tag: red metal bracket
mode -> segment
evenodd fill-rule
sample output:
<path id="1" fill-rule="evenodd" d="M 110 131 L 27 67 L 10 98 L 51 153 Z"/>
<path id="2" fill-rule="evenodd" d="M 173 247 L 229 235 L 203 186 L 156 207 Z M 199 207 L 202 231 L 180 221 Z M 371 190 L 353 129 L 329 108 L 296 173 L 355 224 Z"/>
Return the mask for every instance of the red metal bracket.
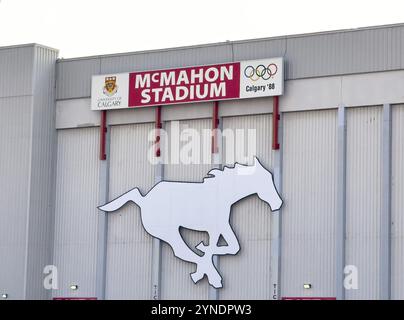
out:
<path id="1" fill-rule="evenodd" d="M 161 106 L 158 106 L 157 108 L 156 106 L 155 121 L 156 134 L 155 141 L 155 153 L 156 157 L 160 157 L 161 156 L 160 143 L 161 138 L 160 133 L 161 127 L 162 129 L 161 110 Z"/>
<path id="2" fill-rule="evenodd" d="M 272 145 L 272 149 L 275 150 L 279 150 L 280 146 L 279 141 L 279 122 L 280 118 L 279 109 L 279 96 L 274 96 L 273 99 L 273 115 L 272 120 L 273 124 Z"/>
<path id="3" fill-rule="evenodd" d="M 101 111 L 100 131 L 100 160 L 106 160 L 106 141 L 107 125 L 106 127 L 107 112 L 108 111 L 105 110 Z"/>
<path id="4" fill-rule="evenodd" d="M 218 139 L 217 134 L 218 136 L 217 130 L 219 127 L 219 102 L 215 100 L 213 108 L 212 127 L 212 154 L 218 153 L 219 152 L 218 145 Z"/>

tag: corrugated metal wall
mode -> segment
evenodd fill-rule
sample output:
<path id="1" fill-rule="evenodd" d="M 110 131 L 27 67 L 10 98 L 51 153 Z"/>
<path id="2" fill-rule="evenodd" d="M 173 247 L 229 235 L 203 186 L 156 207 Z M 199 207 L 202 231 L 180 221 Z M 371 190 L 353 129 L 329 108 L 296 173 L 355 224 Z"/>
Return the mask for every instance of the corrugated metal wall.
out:
<path id="1" fill-rule="evenodd" d="M 337 109 L 317 111 L 291 112 L 283 114 L 283 187 L 281 279 L 282 296 L 335 297 L 335 251 L 337 128 Z M 346 264 L 357 266 L 359 274 L 359 289 L 345 292 L 348 299 L 378 298 L 379 294 L 379 237 L 380 199 L 381 107 L 362 107 L 347 109 L 347 219 Z M 74 194 L 78 201 L 73 210 L 85 215 L 85 223 L 62 228 L 63 224 L 70 223 L 73 195 L 69 199 L 69 194 L 77 191 L 73 186 L 90 168 L 76 164 L 83 156 L 92 167 L 91 184 L 78 181 L 84 194 L 91 194 L 91 190 L 98 190 L 98 128 L 59 130 L 58 168 L 68 168 L 57 172 L 55 263 L 62 266 L 59 272 L 60 290 L 53 295 L 93 295 L 96 239 L 95 240 L 97 193 L 89 201 Z M 223 277 L 224 288 L 219 291 L 219 299 L 269 299 L 272 289 L 270 281 L 271 211 L 262 201 L 253 195 L 232 207 L 231 222 L 240 242 L 241 250 L 238 255 L 220 257 L 219 268 Z M 151 294 L 151 238 L 142 227 L 138 208 L 131 203 L 119 212 L 109 215 L 107 262 L 107 299 L 125 298 L 148 299 Z M 147 123 L 111 127 L 110 194 L 111 199 L 136 186 L 147 192 L 154 184 L 154 169 L 146 157 L 151 146 L 147 136 L 154 125 Z M 161 287 L 163 299 L 207 299 L 209 286 L 205 278 L 195 286 L 188 275 L 196 269 L 194 265 L 175 258 L 170 247 L 163 243 Z M 402 106 L 394 106 L 393 114 L 393 297 L 401 297 L 402 287 L 400 283 L 402 258 L 400 241 L 402 240 L 400 170 Z M 223 118 L 223 129 L 256 129 L 256 151 L 250 150 L 250 158 L 254 153 L 270 170 L 273 164 L 271 146 L 272 123 L 270 114 L 229 117 Z M 165 166 L 164 180 L 176 181 L 200 181 L 213 165 L 209 164 L 196 165 L 169 164 Z M 211 119 L 178 121 L 179 131 L 194 128 L 199 135 L 207 128 L 208 137 L 206 141 L 202 140 L 201 161 L 204 153 L 211 155 L 210 137 Z M 74 256 L 71 248 L 76 245 L 77 235 L 71 228 L 92 228 L 83 233 L 95 237 L 82 240 L 91 245 Z M 209 240 L 206 234 L 183 229 L 183 236 L 191 247 L 203 240 Z M 236 140 L 235 161 L 243 162 L 243 156 L 248 153 L 248 145 L 242 147 L 241 141 Z M 168 135 L 168 153 L 171 157 L 174 120 L 165 124 Z M 68 291 L 68 284 L 85 282 L 81 293 Z M 230 145 L 224 137 L 224 164 L 234 164 L 226 156 Z M 79 275 L 83 264 L 85 260 L 85 278 Z M 302 289 L 305 283 L 313 284 L 311 290 Z M 74 216 L 74 221 L 83 220 L 83 216 Z M 81 266 L 79 271 L 75 266 L 78 260 Z M 182 140 L 180 147 L 188 142 Z M 85 252 L 86 260 L 81 256 Z"/>
<path id="2" fill-rule="evenodd" d="M 0 86 L 0 97 L 8 97 L 28 95 L 32 95 L 34 86 L 33 81 L 34 69 L 33 71 L 34 45 L 27 45 L 25 46 L 20 46 L 0 48 L 0 83 L 5 85 Z"/>
<path id="3" fill-rule="evenodd" d="M 382 107 L 364 107 L 362 108 L 349 108 L 347 114 L 347 143 L 346 216 L 346 265 L 355 265 L 358 269 L 358 290 L 346 290 L 346 299 L 377 299 L 379 295 L 379 278 L 380 228 L 381 196 L 381 149 Z"/>
<path id="4" fill-rule="evenodd" d="M 139 207 L 131 202 L 119 211 L 108 215 L 107 275 L 106 282 L 106 299 L 151 299 L 151 289 L 152 237 L 146 233 L 142 225 Z M 147 193 L 154 184 L 154 167 L 149 161 L 147 155 L 153 143 L 148 141 L 149 132 L 155 127 L 153 123 L 112 126 L 111 133 L 110 164 L 110 174 L 109 199 L 113 199 L 135 187 L 139 187 L 143 194 Z"/>
<path id="5" fill-rule="evenodd" d="M 55 63 L 58 51 L 36 46 L 35 51 L 35 67 L 32 129 L 31 168 L 30 189 L 28 242 L 27 256 L 26 299 L 45 299 L 49 297 L 50 292 L 44 289 L 43 282 L 43 270 L 45 265 L 51 264 L 52 260 L 54 213 L 54 180 L 56 153 L 55 104 Z"/>
<path id="6" fill-rule="evenodd" d="M 233 205 L 230 220 L 233 229 L 239 241 L 241 249 L 237 255 L 220 256 L 220 268 L 223 278 L 223 287 L 219 294 L 220 299 L 269 299 L 272 289 L 270 277 L 270 254 L 271 246 L 270 235 L 271 211 L 268 205 L 254 195 Z M 246 164 L 253 164 L 253 156 L 257 156 L 265 167 L 272 171 L 272 152 L 271 148 L 272 136 L 272 117 L 269 113 L 261 115 L 223 118 L 223 131 L 228 130 L 244 132 L 244 139 L 240 137 L 235 139 L 235 161 Z M 256 142 L 255 148 L 248 144 L 248 130 L 255 130 Z M 224 139 L 224 156 L 232 146 L 229 140 Z M 233 159 L 224 158 L 224 163 L 228 165 L 234 165 Z M 247 163 L 244 157 L 248 158 Z"/>
<path id="7" fill-rule="evenodd" d="M 282 193 L 284 204 L 282 211 L 281 292 L 283 297 L 309 296 L 330 297 L 335 296 L 335 239 L 336 189 L 337 111 L 333 110 L 285 113 L 283 116 L 283 174 Z M 302 287 L 306 283 L 312 284 L 312 289 L 306 290 Z"/>
<path id="8" fill-rule="evenodd" d="M 185 262 L 175 257 L 171 248 L 167 244 L 163 243 L 162 258 L 161 295 L 162 299 L 208 299 L 208 285 L 206 277 L 195 285 L 189 275 L 197 269 L 195 264 Z M 165 166 L 164 171 L 164 180 L 179 181 L 190 181 L 200 182 L 212 166 L 209 164 L 175 164 L 171 163 Z M 201 137 L 204 129 L 211 129 L 211 119 L 178 121 L 180 132 L 187 128 L 196 130 Z M 208 237 L 205 233 L 187 230 L 183 230 L 182 235 L 185 240 L 190 247 L 195 247 L 201 240 L 207 243 Z M 201 162 L 203 151 L 210 156 L 211 148 L 211 143 L 209 138 L 208 143 L 202 144 L 201 151 Z M 167 122 L 165 126 L 169 139 L 174 136 L 173 131 L 171 126 L 171 122 Z M 172 144 L 169 144 L 168 149 L 171 156 Z M 180 147 L 186 144 L 186 141 L 181 141 Z"/>
<path id="9" fill-rule="evenodd" d="M 33 109 L 32 85 L 33 72 L 34 50 L 32 46 L 0 48 L 0 83 L 5 85 L 0 85 L 0 109 L 2 113 L 0 120 L 0 190 L 0 289 L 8 294 L 10 299 L 25 299 L 25 292 L 26 249 L 27 243 L 27 228 L 29 213 L 29 185 L 31 169 L 30 159 L 31 153 L 31 137 Z"/>
<path id="10" fill-rule="evenodd" d="M 92 75 L 100 74 L 100 60 L 95 58 L 91 59 L 75 60 L 70 61 L 59 60 L 56 66 L 56 95 L 57 99 L 61 99 L 85 97 L 89 97 L 91 90 L 91 79 Z"/>
<path id="11" fill-rule="evenodd" d="M 216 63 L 221 63 L 231 61 L 231 45 L 212 45 L 204 47 L 193 47 L 177 49 L 172 49 L 164 51 L 164 54 L 159 50 L 148 52 L 143 52 L 121 55 L 107 56 L 101 60 L 101 74 L 107 73 L 126 72 L 130 70 L 145 70 L 173 68 L 183 66 L 211 64 L 213 60 Z"/>
<path id="12" fill-rule="evenodd" d="M 385 70 L 392 70 L 402 68 L 404 61 L 401 54 L 402 48 L 404 28 L 402 27 L 387 27 L 374 29 L 360 30 L 294 37 L 287 40 L 287 51 L 286 56 L 289 63 L 287 67 L 286 75 L 287 79 L 291 79 L 304 78 L 312 76 L 322 76 L 355 73 L 360 72 L 371 72 Z"/>
<path id="13" fill-rule="evenodd" d="M 10 299 L 24 299 L 24 282 L 26 243 L 26 232 L 28 205 L 27 195 L 29 191 L 30 158 L 32 97 L 0 98 L 0 110 L 8 117 L 0 116 L 0 181 L 1 185 L 0 200 L 0 288 L 9 294 Z"/>
<path id="14" fill-rule="evenodd" d="M 80 59 L 73 59 L 59 60 L 57 65 L 58 71 L 58 78 L 57 99 L 64 99 L 90 96 L 90 83 L 91 75 L 95 74 L 164 68 L 235 61 L 283 56 L 287 62 L 285 68 L 285 79 L 293 79 L 357 73 L 403 69 L 404 65 L 403 49 L 404 45 L 404 25 L 399 25 L 373 28 L 350 30 L 345 30 L 325 33 L 268 38 L 173 49 L 130 53 Z"/>
<path id="15" fill-rule="evenodd" d="M 97 244 L 97 217 L 99 201 L 99 161 L 98 157 L 99 151 L 99 128 L 82 128 L 76 129 L 58 130 L 58 137 L 56 187 L 54 258 L 54 264 L 58 269 L 58 279 L 59 289 L 52 292 L 54 297 L 95 297 L 96 256 Z M 80 288 L 76 291 L 70 290 L 69 286 L 76 283 Z"/>
<path id="16" fill-rule="evenodd" d="M 54 126 L 54 79 L 57 51 L 34 44 L 0 48 L 0 109 L 2 113 L 0 121 L 0 187 L 2 191 L 0 197 L 0 273 L 0 290 L 8 294 L 10 299 L 37 298 L 46 298 L 48 294 L 43 287 L 43 267 L 51 262 L 53 199 L 52 191 L 54 160 L 54 145 L 56 133 Z"/>
<path id="17" fill-rule="evenodd" d="M 392 227 L 392 299 L 404 299 L 404 213 L 404 165 L 403 167 L 404 159 L 404 105 L 400 105 L 392 107 Z"/>

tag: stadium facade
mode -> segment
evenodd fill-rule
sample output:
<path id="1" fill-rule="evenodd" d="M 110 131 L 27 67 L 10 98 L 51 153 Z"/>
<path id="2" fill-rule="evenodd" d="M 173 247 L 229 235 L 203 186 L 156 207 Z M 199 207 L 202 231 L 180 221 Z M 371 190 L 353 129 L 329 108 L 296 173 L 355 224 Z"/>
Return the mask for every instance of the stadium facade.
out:
<path id="1" fill-rule="evenodd" d="M 177 48 L 67 59 L 58 59 L 58 50 L 34 44 L 0 47 L 0 294 L 3 299 L 93 298 L 102 299 L 372 299 L 404 299 L 404 24 L 220 43 Z M 97 207 L 136 187 L 145 195 L 160 180 L 201 182 L 211 168 L 250 162 L 255 155 L 272 174 L 283 203 L 281 210 L 274 213 L 258 196 L 251 196 L 233 205 L 230 222 L 242 249 L 235 255 L 214 256 L 214 262 L 223 279 L 223 288 L 213 288 L 205 278 L 195 284 L 190 277 L 196 265 L 176 258 L 168 244 L 149 235 L 143 227 L 139 207 L 132 202 L 113 214 L 100 211 Z M 136 72 L 231 64 L 251 60 L 281 58 L 283 67 L 282 92 L 275 95 L 238 100 L 236 91 L 232 99 L 193 101 L 198 91 L 188 92 L 187 102 L 158 105 L 161 101 L 139 108 L 116 108 L 121 102 L 108 99 L 125 86 L 114 81 L 122 75 Z M 212 161 L 185 163 L 150 161 L 150 150 L 155 142 L 149 137 L 155 128 L 165 131 L 168 139 L 161 139 L 160 150 L 153 155 L 158 158 L 174 152 L 168 142 L 177 130 L 191 129 L 199 134 L 216 128 L 231 131 L 252 129 L 255 133 L 254 148 L 248 149 L 248 139 L 236 137 L 234 159 L 226 157 L 227 145 L 219 135 L 200 143 L 200 155 L 207 154 Z M 208 240 L 207 235 L 186 229 L 181 234 L 191 247 Z M 94 83 L 101 79 L 106 99 L 98 111 L 94 102 Z M 165 97 L 180 100 L 181 92 L 171 93 Z M 208 80 L 217 75 L 213 71 L 204 75 Z M 51 288 L 46 287 L 47 276 L 52 278 Z M 231 191 L 219 190 L 218 197 Z M 250 90 L 257 92 L 261 89 L 257 85 Z M 276 72 L 266 64 L 267 72 Z M 129 96 L 129 104 L 137 98 Z"/>

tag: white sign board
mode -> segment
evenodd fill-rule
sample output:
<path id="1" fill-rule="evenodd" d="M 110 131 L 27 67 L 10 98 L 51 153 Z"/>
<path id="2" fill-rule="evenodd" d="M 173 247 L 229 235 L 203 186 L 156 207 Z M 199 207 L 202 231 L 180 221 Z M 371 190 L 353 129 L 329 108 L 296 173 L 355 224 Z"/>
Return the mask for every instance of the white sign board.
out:
<path id="1" fill-rule="evenodd" d="M 273 58 L 211 65 L 136 72 L 116 74 L 97 75 L 92 77 L 91 104 L 92 110 L 102 110 L 145 107 L 151 106 L 202 102 L 275 96 L 283 95 L 284 70 L 282 58 Z"/>

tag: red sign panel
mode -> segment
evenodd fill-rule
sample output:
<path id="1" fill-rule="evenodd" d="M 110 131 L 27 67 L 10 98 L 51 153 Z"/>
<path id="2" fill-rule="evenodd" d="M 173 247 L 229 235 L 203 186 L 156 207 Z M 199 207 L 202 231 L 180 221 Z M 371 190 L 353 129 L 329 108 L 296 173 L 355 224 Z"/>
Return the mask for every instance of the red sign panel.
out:
<path id="1" fill-rule="evenodd" d="M 170 104 L 205 101 L 217 99 L 232 99 L 239 98 L 240 92 L 240 62 L 227 64 L 160 70 L 129 73 L 129 107 L 147 106 L 151 105 Z"/>

